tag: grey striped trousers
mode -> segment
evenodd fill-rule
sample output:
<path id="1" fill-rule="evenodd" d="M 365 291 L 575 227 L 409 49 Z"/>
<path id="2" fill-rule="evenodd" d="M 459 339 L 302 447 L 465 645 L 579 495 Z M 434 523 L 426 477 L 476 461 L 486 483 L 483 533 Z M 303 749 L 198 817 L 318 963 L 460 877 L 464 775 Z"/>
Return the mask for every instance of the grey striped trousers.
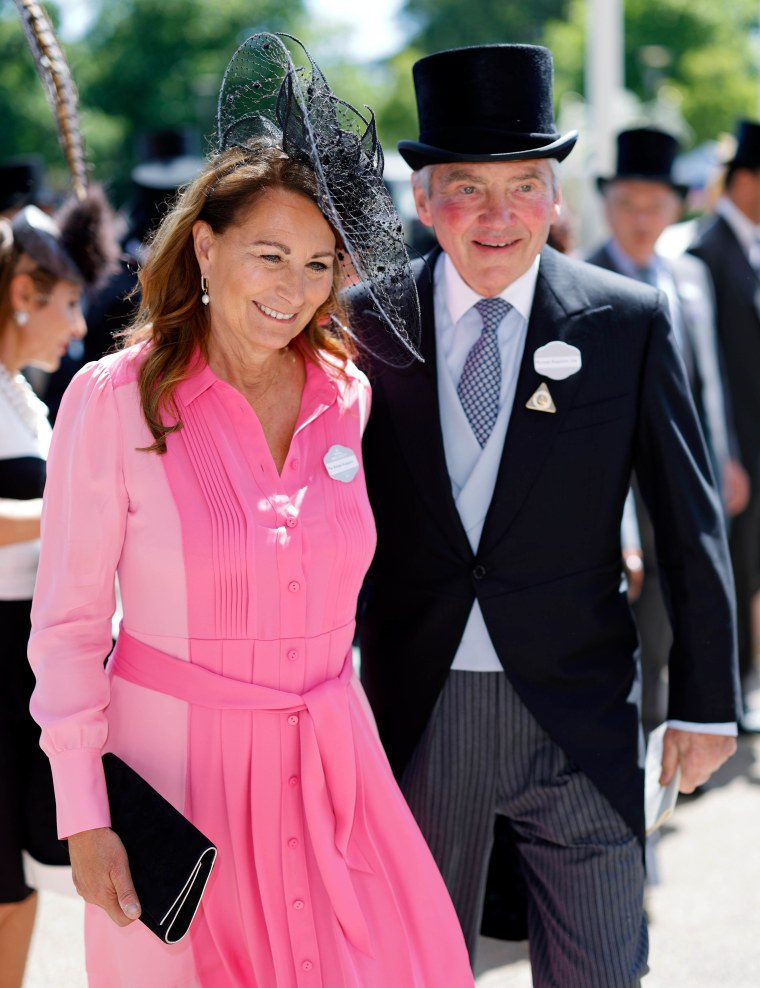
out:
<path id="1" fill-rule="evenodd" d="M 472 959 L 480 926 L 495 815 L 503 812 L 512 824 L 528 889 L 529 947 L 534 988 L 636 988 L 647 969 L 648 937 L 643 907 L 644 875 L 641 847 L 629 827 L 585 775 L 576 769 L 530 714 L 503 673 L 451 672 L 400 785 L 446 882 L 459 917 Z"/>

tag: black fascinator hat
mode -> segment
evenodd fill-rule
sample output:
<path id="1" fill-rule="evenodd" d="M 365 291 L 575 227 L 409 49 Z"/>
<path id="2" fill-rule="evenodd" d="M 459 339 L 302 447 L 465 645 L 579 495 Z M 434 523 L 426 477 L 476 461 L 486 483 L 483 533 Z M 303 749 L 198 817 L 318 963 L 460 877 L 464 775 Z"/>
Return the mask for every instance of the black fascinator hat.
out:
<path id="1" fill-rule="evenodd" d="M 361 280 L 364 290 L 363 317 L 370 314 L 386 332 L 372 334 L 372 342 L 356 336 L 346 327 L 359 347 L 392 366 L 406 366 L 418 358 L 420 315 L 416 288 L 403 238 L 402 225 L 383 181 L 383 153 L 377 138 L 374 116 L 367 107 L 367 116 L 336 96 L 304 46 L 296 39 L 284 34 L 259 33 L 248 38 L 235 52 L 225 72 L 219 97 L 217 119 L 219 152 L 235 146 L 246 148 L 256 138 L 266 137 L 279 139 L 286 154 L 309 165 L 316 176 L 319 207 L 340 236 L 345 254 L 342 258 L 347 285 Z"/>
<path id="2" fill-rule="evenodd" d="M 52 218 L 34 205 L 25 206 L 12 218 L 11 225 L 14 241 L 19 249 L 28 255 L 42 268 L 57 277 L 90 288 L 100 285 L 115 271 L 120 253 L 114 216 L 101 187 L 90 184 L 82 197 L 73 195 Z"/>

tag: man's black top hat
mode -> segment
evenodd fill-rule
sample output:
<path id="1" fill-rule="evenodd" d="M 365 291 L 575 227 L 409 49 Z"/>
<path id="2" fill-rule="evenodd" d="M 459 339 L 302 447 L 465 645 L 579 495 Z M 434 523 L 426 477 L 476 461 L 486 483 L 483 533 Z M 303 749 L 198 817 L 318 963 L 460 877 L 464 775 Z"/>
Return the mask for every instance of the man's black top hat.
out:
<path id="1" fill-rule="evenodd" d="M 654 128 L 638 128 L 621 132 L 617 138 L 617 169 L 613 176 L 596 178 L 597 186 L 602 193 L 608 184 L 618 179 L 632 179 L 668 185 L 683 198 L 687 195 L 689 187 L 673 181 L 673 165 L 679 149 L 678 143 L 672 135 Z"/>
<path id="2" fill-rule="evenodd" d="M 48 205 L 52 200 L 52 194 L 45 184 L 43 159 L 38 155 L 29 155 L 6 160 L 0 163 L 0 213 L 19 209 L 29 204 Z"/>
<path id="3" fill-rule="evenodd" d="M 499 44 L 453 49 L 430 55 L 415 63 L 413 73 L 420 129 L 419 141 L 401 141 L 398 146 L 402 156 L 414 170 L 429 164 L 460 161 L 498 161 L 553 157 L 561 161 L 571 151 L 577 139 L 577 131 L 561 136 L 555 126 L 552 102 L 553 69 L 551 51 L 540 46 Z"/>
<path id="4" fill-rule="evenodd" d="M 744 119 L 738 122 L 736 131 L 737 145 L 733 159 L 727 163 L 732 166 L 753 169 L 760 169 L 760 123 Z"/>

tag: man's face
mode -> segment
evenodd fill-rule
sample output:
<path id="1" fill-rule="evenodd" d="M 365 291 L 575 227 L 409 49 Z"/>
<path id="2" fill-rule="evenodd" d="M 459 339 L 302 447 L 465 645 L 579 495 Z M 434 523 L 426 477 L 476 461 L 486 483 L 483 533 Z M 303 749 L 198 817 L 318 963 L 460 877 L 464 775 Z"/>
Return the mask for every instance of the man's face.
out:
<path id="1" fill-rule="evenodd" d="M 432 227 L 443 250 L 448 254 L 462 278 L 476 293 L 492 298 L 527 271 L 546 241 L 550 226 L 559 213 L 559 190 L 555 189 L 552 167 L 546 158 L 518 161 L 445 163 L 433 166 L 429 191 L 417 179 L 414 184 L 415 201 L 421 222 Z"/>
<path id="2" fill-rule="evenodd" d="M 675 191 L 666 183 L 628 179 L 616 179 L 607 186 L 604 193 L 605 212 L 610 231 L 622 250 L 637 264 L 644 265 L 650 261 L 658 238 L 665 228 L 678 220 L 681 213 L 681 200 Z"/>

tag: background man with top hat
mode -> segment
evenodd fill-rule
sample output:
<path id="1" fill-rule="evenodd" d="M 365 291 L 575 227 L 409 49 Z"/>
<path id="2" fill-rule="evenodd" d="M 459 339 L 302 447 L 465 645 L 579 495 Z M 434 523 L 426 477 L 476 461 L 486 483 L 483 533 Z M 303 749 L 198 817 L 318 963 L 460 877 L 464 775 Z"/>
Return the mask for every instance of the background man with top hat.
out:
<path id="1" fill-rule="evenodd" d="M 657 240 L 667 227 L 680 219 L 688 187 L 677 183 L 672 175 L 679 144 L 672 135 L 654 128 L 636 128 L 619 133 L 617 140 L 617 167 L 615 175 L 596 179 L 603 198 L 610 238 L 588 257 L 588 262 L 653 285 L 665 293 L 676 342 L 683 358 L 690 388 L 727 515 L 731 517 L 745 510 L 748 494 L 748 477 L 739 460 L 727 387 L 722 374 L 716 336 L 713 291 L 708 270 L 701 261 L 689 254 L 668 258 L 657 253 Z M 666 667 L 673 638 L 660 586 L 651 520 L 639 492 L 635 499 L 646 571 L 642 591 L 633 605 L 642 646 L 642 707 L 644 726 L 650 731 L 666 716 L 667 700 L 661 673 Z"/>
<path id="2" fill-rule="evenodd" d="M 750 478 L 751 490 L 749 504 L 733 521 L 730 534 L 731 555 L 736 586 L 740 674 L 745 681 L 753 666 L 752 600 L 760 589 L 760 387 L 757 380 L 760 363 L 760 123 L 742 119 L 738 125 L 736 153 L 727 168 L 724 193 L 716 205 L 716 217 L 701 234 L 691 251 L 708 265 L 714 283 L 717 309 L 717 327 L 731 393 L 741 460 Z M 744 730 L 760 731 L 760 711 L 745 711 L 740 724 Z"/>
<path id="3" fill-rule="evenodd" d="M 425 365 L 374 372 L 373 410 L 364 443 L 364 465 L 379 536 L 360 621 L 362 675 L 387 752 L 452 894 L 472 954 L 477 939 L 495 815 L 509 818 L 526 884 L 531 958 L 535 986 L 634 986 L 646 970 L 647 936 L 643 908 L 643 788 L 635 628 L 621 583 L 620 519 L 632 471 L 635 467 L 659 537 L 676 630 L 671 662 L 671 730 L 666 738 L 664 781 L 681 765 L 683 790 L 693 789 L 733 752 L 737 701 L 731 580 L 720 505 L 663 297 L 651 288 L 563 256 L 543 245 L 560 203 L 557 165 L 572 149 L 577 135 L 557 133 L 552 112 L 551 52 L 535 46 L 491 45 L 431 54 L 413 67 L 421 137 L 398 146 L 412 168 L 415 199 L 421 220 L 434 227 L 440 245 L 417 268 Z"/>

